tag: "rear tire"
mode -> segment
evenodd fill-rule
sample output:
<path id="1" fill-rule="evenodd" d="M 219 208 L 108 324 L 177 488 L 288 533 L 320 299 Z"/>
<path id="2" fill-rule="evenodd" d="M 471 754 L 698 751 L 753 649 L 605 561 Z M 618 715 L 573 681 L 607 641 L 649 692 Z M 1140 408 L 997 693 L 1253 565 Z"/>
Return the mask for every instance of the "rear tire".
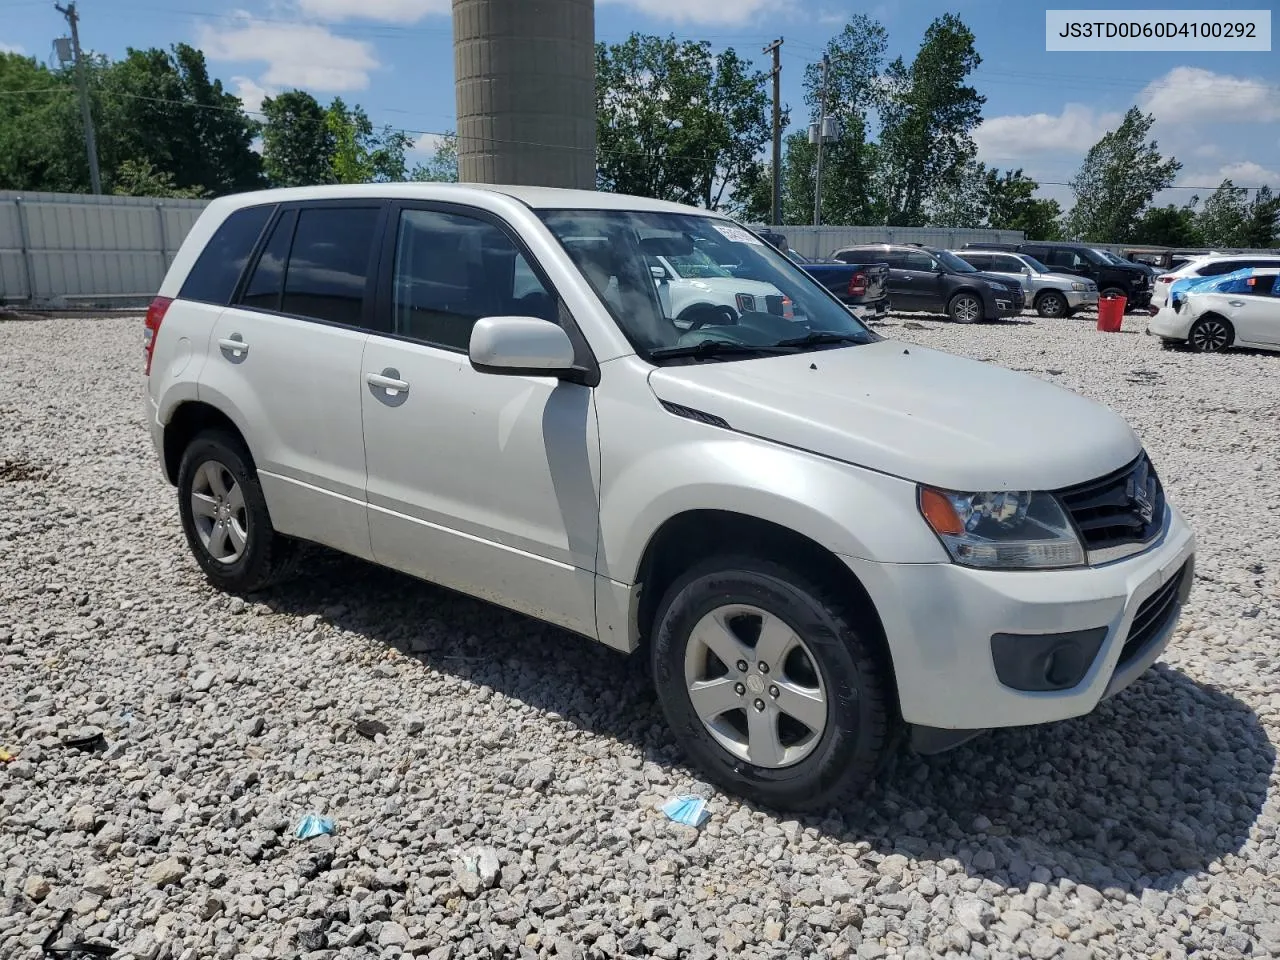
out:
<path id="1" fill-rule="evenodd" d="M 1191 350 L 1205 353 L 1220 352 L 1230 347 L 1234 340 L 1234 329 L 1229 320 L 1213 314 L 1195 320 L 1188 333 L 1187 343 Z"/>
<path id="2" fill-rule="evenodd" d="M 776 809 L 807 810 L 837 808 L 864 794 L 879 769 L 897 723 L 887 660 L 872 633 L 859 625 L 865 620 L 835 590 L 779 564 L 749 556 L 718 556 L 697 565 L 674 582 L 659 605 L 650 657 L 654 682 L 665 717 L 687 756 L 709 779 L 732 792 Z"/>
<path id="3" fill-rule="evenodd" d="M 222 429 L 199 433 L 184 450 L 179 470 L 177 485 L 182 526 L 194 558 L 212 584 L 230 593 L 252 593 L 283 580 L 294 570 L 299 544 L 276 533 L 271 523 L 266 503 L 250 454 L 238 437 Z"/>

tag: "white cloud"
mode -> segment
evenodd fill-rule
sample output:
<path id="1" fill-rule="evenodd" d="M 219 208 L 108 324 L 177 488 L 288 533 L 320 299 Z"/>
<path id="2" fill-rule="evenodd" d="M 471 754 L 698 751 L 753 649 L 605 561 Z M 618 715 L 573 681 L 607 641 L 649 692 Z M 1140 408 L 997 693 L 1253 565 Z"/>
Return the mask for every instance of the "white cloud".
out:
<path id="1" fill-rule="evenodd" d="M 716 24 L 741 24 L 749 22 L 766 12 L 775 13 L 793 5 L 790 0 L 690 0 L 600 0 L 601 3 L 624 4 L 653 18 L 681 23 Z"/>
<path id="2" fill-rule="evenodd" d="M 197 42 L 211 61 L 264 62 L 268 67 L 257 82 L 263 87 L 297 87 L 310 90 L 341 92 L 367 88 L 369 81 L 369 72 L 379 66 L 372 44 L 336 35 L 324 27 L 312 24 L 269 22 L 244 15 L 228 28 L 201 25 Z"/>
<path id="3" fill-rule="evenodd" d="M 442 144 L 444 140 L 443 135 L 432 133 L 424 133 L 417 138 L 409 148 L 411 152 L 423 154 L 429 156 L 434 155 Z"/>
<path id="4" fill-rule="evenodd" d="M 1262 80 L 1239 77 L 1181 65 L 1144 87 L 1138 97 L 1138 104 L 1146 112 L 1154 114 L 1161 122 L 1171 124 L 1210 121 L 1233 121 L 1264 122 L 1280 120 L 1280 87 Z"/>
<path id="5" fill-rule="evenodd" d="M 320 18 L 335 20 L 352 19 L 364 19 L 395 23 L 413 23 L 428 15 L 448 15 L 451 11 L 451 0 L 298 0 L 298 7 L 303 13 Z"/>
<path id="6" fill-rule="evenodd" d="M 1213 159 L 1222 155 L 1222 150 L 1220 146 L 1215 143 L 1210 142 L 1201 144 L 1193 148 L 1192 153 L 1195 157 Z"/>
<path id="7" fill-rule="evenodd" d="M 10 53 L 14 54 L 25 55 L 26 51 L 21 45 L 7 43 L 0 40 L 0 53 Z"/>
<path id="8" fill-rule="evenodd" d="M 1076 103 L 1067 103 L 1060 114 L 1053 115 L 1045 113 L 997 116 L 984 120 L 974 133 L 980 155 L 987 160 L 1007 161 L 1050 152 L 1083 153 L 1107 131 L 1119 123 L 1123 115 L 1116 113 L 1098 113 L 1088 106 Z"/>
<path id="9" fill-rule="evenodd" d="M 261 85 L 251 78 L 240 76 L 232 76 L 231 81 L 234 86 L 234 93 L 241 99 L 245 110 L 252 115 L 260 112 L 263 98 L 275 96 L 279 91 L 273 88 L 269 89 Z"/>
<path id="10" fill-rule="evenodd" d="M 1231 179 L 1234 185 L 1238 187 L 1270 186 L 1274 189 L 1280 186 L 1280 171 L 1269 169 L 1253 161 L 1240 161 L 1221 166 L 1216 173 L 1200 175 L 1199 179 L 1188 177 L 1181 178 L 1186 182 L 1193 185 L 1216 186 L 1224 179 Z M 1207 176 L 1212 179 L 1203 179 Z"/>

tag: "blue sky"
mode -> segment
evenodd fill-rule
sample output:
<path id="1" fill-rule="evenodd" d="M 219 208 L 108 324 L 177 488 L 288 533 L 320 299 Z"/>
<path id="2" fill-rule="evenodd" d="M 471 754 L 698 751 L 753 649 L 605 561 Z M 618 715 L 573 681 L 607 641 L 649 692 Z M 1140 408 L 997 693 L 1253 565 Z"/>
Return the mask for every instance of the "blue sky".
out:
<path id="1" fill-rule="evenodd" d="M 1000 167 L 1019 166 L 1044 183 L 1042 193 L 1070 205 L 1066 186 L 1088 147 L 1134 103 L 1158 117 L 1154 135 L 1163 150 L 1184 162 L 1179 185 L 1214 187 L 1227 175 L 1239 185 L 1280 187 L 1280 58 L 1276 53 L 1046 53 L 1044 9 L 1077 6 L 1060 0 L 1050 5 L 1020 0 L 901 0 L 869 6 L 829 0 L 597 0 L 596 38 L 616 42 L 633 30 L 709 40 L 718 50 L 729 45 L 767 67 L 761 48 L 776 36 L 783 36 L 783 98 L 803 121 L 803 66 L 820 58 L 822 46 L 853 12 L 864 11 L 885 24 L 891 55 L 913 56 L 928 21 L 945 12 L 958 13 L 974 32 L 983 61 L 972 82 L 988 98 L 978 138 L 981 159 Z M 431 135 L 454 126 L 450 0 L 242 0 L 226 6 L 207 0 L 79 0 L 83 46 L 119 58 L 127 48 L 190 42 L 206 50 L 212 71 L 255 108 L 262 95 L 298 85 L 326 101 L 336 94 L 363 105 L 375 122 L 414 131 L 425 151 L 434 143 Z M 0 0 L 0 46 L 48 60 L 53 37 L 63 34 L 66 25 L 49 0 Z M 1266 3 L 1165 2 L 1152 12 L 1179 8 L 1264 9 Z M 1174 190 L 1159 199 L 1181 203 L 1198 190 Z"/>

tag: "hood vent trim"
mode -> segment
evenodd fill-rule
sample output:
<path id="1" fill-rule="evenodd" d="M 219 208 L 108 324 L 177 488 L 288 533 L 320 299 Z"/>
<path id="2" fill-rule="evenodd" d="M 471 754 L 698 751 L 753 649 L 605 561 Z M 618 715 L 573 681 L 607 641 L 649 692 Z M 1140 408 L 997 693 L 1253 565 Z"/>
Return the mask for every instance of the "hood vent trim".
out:
<path id="1" fill-rule="evenodd" d="M 670 413 L 676 416 L 702 423 L 708 425 L 732 431 L 730 424 L 721 417 L 706 412 L 664 400 L 660 400 L 661 405 Z"/>

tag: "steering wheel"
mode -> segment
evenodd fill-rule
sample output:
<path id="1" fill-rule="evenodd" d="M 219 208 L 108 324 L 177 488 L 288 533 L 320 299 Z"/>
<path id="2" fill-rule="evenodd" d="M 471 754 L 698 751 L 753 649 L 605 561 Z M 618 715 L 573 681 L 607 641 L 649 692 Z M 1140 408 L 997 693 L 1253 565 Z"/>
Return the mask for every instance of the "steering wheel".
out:
<path id="1" fill-rule="evenodd" d="M 721 305 L 713 305 L 701 304 L 689 308 L 681 314 L 681 319 L 689 321 L 688 331 L 694 331 L 709 325 L 735 325 L 738 321 L 737 314 L 729 307 Z"/>

